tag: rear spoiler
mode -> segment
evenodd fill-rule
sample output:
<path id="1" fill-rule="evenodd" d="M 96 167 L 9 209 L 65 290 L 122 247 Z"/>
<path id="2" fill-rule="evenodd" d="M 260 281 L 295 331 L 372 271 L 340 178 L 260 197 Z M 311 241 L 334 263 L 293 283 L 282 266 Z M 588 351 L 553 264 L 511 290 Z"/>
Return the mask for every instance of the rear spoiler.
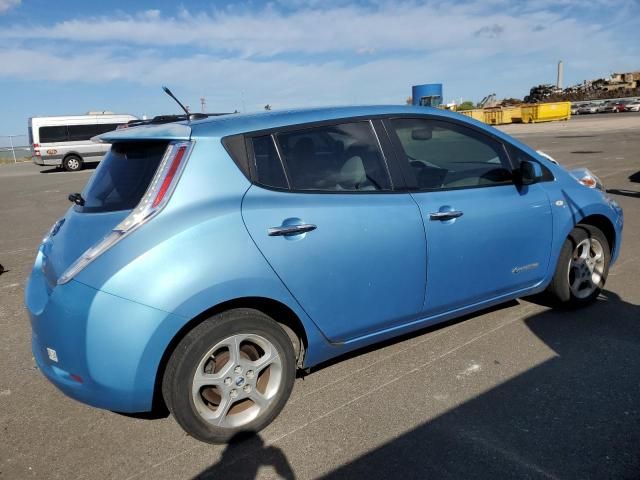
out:
<path id="1" fill-rule="evenodd" d="M 137 126 L 115 130 L 93 137 L 91 140 L 98 143 L 111 143 L 125 141 L 158 140 L 179 140 L 186 141 L 190 140 L 191 134 L 191 126 L 184 123 L 166 123 L 162 124 L 145 124 Z"/>

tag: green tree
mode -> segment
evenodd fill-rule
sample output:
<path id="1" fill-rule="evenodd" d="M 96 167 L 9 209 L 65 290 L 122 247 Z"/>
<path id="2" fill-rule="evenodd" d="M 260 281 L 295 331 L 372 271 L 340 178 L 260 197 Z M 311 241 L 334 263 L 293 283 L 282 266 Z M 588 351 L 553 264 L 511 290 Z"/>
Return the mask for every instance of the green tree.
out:
<path id="1" fill-rule="evenodd" d="M 475 108 L 475 106 L 474 102 L 468 100 L 461 103 L 461 104 L 457 106 L 457 111 L 471 110 Z"/>

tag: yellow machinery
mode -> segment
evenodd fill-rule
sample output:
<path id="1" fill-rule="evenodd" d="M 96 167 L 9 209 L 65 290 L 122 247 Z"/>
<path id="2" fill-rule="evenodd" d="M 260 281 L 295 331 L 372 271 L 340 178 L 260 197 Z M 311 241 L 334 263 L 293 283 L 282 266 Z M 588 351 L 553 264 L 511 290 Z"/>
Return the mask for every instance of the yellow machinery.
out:
<path id="1" fill-rule="evenodd" d="M 520 105 L 516 107 L 504 107 L 484 109 L 484 122 L 493 125 L 498 125 L 519 122 L 522 114 Z"/>
<path id="2" fill-rule="evenodd" d="M 491 125 L 500 125 L 512 123 L 532 123 L 561 120 L 568 120 L 571 116 L 571 102 L 557 102 L 553 103 L 525 104 L 519 106 L 499 107 L 458 111 L 461 114 Z"/>
<path id="3" fill-rule="evenodd" d="M 556 102 L 554 103 L 545 103 L 525 105 L 521 106 L 522 112 L 521 121 L 524 123 L 532 123 L 552 121 L 563 120 L 568 120 L 571 116 L 571 102 Z"/>
<path id="4" fill-rule="evenodd" d="M 471 110 L 465 110 L 459 111 L 457 112 L 461 114 L 483 122 L 485 121 L 485 117 L 484 110 L 482 109 L 473 109 Z"/>

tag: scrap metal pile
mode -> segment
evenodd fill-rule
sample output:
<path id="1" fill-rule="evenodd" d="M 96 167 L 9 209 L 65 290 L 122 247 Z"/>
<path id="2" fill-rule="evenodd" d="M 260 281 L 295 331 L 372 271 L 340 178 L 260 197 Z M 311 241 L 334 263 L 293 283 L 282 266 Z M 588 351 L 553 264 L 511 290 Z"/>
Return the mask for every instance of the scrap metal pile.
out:
<path id="1" fill-rule="evenodd" d="M 625 73 L 614 73 L 610 77 L 593 80 L 586 80 L 582 83 L 562 89 L 550 84 L 545 84 L 532 87 L 529 94 L 523 100 L 528 103 L 592 100 L 625 97 L 640 96 L 640 71 Z"/>

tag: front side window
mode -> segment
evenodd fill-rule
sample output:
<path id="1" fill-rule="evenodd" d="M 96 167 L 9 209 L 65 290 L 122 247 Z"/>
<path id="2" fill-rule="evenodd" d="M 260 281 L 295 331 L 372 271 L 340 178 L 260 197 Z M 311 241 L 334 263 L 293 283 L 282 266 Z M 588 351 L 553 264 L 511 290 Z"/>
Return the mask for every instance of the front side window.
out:
<path id="1" fill-rule="evenodd" d="M 336 125 L 323 126 L 306 129 L 280 133 L 276 135 L 280 153 L 287 170 L 291 190 L 343 191 L 356 192 L 365 191 L 383 191 L 391 189 L 391 183 L 385 161 L 380 150 L 373 128 L 369 122 L 355 122 Z"/>
<path id="2" fill-rule="evenodd" d="M 391 125 L 397 136 L 404 154 L 400 161 L 407 161 L 409 175 L 414 177 L 416 187 L 420 190 L 431 190 L 502 185 L 512 183 L 512 173 L 504 149 L 500 143 L 469 128 L 450 123 L 427 119 L 391 119 Z"/>

